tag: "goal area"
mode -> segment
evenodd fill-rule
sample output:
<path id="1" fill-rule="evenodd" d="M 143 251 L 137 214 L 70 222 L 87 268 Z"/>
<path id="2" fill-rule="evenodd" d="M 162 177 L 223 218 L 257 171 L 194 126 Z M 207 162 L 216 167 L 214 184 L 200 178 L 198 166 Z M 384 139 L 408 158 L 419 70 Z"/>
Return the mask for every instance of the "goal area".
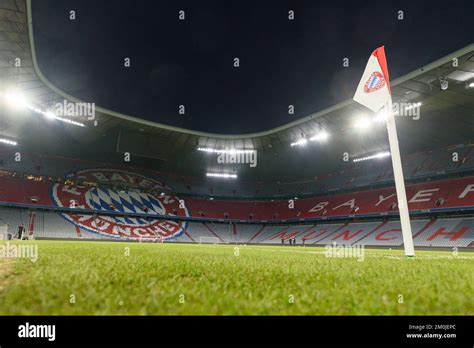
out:
<path id="1" fill-rule="evenodd" d="M 144 237 L 140 236 L 138 239 L 138 242 L 141 243 L 147 242 L 152 243 L 164 243 L 164 239 L 162 236 L 158 235 L 157 235 L 153 237 Z"/>
<path id="2" fill-rule="evenodd" d="M 6 224 L 0 224 L 0 240 L 7 240 L 8 238 L 8 225 Z"/>
<path id="3" fill-rule="evenodd" d="M 201 236 L 199 239 L 199 244 L 220 244 L 220 239 L 216 237 L 211 237 Z"/>

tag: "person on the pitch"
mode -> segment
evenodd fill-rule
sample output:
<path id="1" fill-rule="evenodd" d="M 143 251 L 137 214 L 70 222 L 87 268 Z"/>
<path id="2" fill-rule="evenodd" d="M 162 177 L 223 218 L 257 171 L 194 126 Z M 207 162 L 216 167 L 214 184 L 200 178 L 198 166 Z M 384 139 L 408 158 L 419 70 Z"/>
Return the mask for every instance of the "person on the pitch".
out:
<path id="1" fill-rule="evenodd" d="M 24 232 L 25 230 L 23 224 L 20 224 L 18 227 L 18 239 L 21 240 L 22 240 L 24 236 Z"/>

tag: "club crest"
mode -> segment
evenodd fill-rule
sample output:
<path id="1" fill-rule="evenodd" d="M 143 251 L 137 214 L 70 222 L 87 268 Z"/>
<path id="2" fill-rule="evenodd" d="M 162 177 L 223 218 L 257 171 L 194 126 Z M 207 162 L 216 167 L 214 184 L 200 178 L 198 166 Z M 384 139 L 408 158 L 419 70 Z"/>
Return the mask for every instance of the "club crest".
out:
<path id="1" fill-rule="evenodd" d="M 366 82 L 364 86 L 364 92 L 366 93 L 370 93 L 378 90 L 384 87 L 385 85 L 385 80 L 383 75 L 379 72 L 376 71 L 371 74 L 369 78 Z"/>
<path id="2" fill-rule="evenodd" d="M 63 217 L 72 223 L 78 228 L 112 237 L 128 239 L 154 239 L 159 238 L 168 239 L 179 236 L 185 229 L 187 223 L 180 221 L 173 221 L 148 217 L 136 217 L 101 215 L 100 212 L 105 212 L 148 214 L 165 216 L 170 215 L 189 216 L 188 210 L 183 201 L 174 196 L 155 194 L 138 190 L 121 190 L 113 187 L 116 185 L 123 184 L 129 187 L 158 190 L 167 186 L 157 180 L 138 174 L 122 170 L 108 169 L 90 169 L 77 172 L 68 176 L 86 182 L 95 182 L 110 183 L 110 186 L 71 185 L 67 183 L 55 183 L 51 188 L 51 194 L 55 203 L 60 207 L 95 210 L 98 214 L 60 213 Z"/>

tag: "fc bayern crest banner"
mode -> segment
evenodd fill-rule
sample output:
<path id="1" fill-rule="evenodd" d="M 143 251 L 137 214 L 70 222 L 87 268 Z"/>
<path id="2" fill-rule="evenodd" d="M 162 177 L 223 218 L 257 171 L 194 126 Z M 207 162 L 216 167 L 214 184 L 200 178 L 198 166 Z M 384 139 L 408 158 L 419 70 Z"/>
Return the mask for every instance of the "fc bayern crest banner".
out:
<path id="1" fill-rule="evenodd" d="M 391 94 L 389 82 L 389 77 L 384 48 L 383 46 L 373 51 L 370 57 L 353 99 L 363 105 L 375 112 L 379 111 L 384 104 L 391 98 Z"/>

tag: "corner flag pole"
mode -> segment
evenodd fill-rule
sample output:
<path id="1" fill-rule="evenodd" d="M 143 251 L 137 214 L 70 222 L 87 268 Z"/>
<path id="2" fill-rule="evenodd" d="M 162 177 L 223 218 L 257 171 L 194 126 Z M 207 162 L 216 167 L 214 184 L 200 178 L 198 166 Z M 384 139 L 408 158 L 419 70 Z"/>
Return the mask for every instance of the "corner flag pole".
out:
<path id="1" fill-rule="evenodd" d="M 394 176 L 399 209 L 402 233 L 405 253 L 406 256 L 415 256 L 409 213 L 402 166 L 397 133 L 391 98 L 385 103 L 385 107 L 387 114 L 387 128 Z"/>
<path id="2" fill-rule="evenodd" d="M 370 109 L 374 112 L 378 112 L 383 106 L 385 110 L 387 118 L 387 128 L 395 182 L 404 246 L 406 256 L 415 256 L 406 193 L 402 166 L 395 121 L 392 104 L 389 74 L 384 47 L 382 46 L 372 52 L 353 99 L 359 103 Z"/>

